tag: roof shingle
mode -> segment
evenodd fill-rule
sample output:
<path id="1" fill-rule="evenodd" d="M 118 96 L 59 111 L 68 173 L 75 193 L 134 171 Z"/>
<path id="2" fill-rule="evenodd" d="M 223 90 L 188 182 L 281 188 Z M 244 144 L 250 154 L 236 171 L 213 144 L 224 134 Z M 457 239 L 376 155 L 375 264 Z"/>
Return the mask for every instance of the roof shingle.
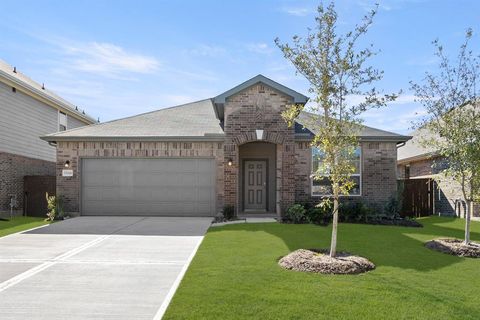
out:
<path id="1" fill-rule="evenodd" d="M 68 138 L 72 139 L 77 138 L 122 138 L 126 137 L 130 138 L 179 137 L 202 137 L 210 135 L 224 134 L 217 119 L 216 119 L 211 99 L 207 99 L 178 106 L 163 109 L 134 116 L 88 126 L 65 131 L 48 135 L 42 138 L 51 141 L 57 139 Z"/>

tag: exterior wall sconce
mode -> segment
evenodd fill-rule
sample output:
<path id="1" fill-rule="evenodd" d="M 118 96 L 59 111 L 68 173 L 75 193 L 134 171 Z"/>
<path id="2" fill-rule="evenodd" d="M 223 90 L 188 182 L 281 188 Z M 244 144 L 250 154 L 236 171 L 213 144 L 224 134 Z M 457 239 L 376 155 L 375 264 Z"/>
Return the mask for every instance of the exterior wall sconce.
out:
<path id="1" fill-rule="evenodd" d="M 233 160 L 230 158 L 227 163 L 229 165 L 227 166 L 232 166 L 233 164 Z"/>
<path id="2" fill-rule="evenodd" d="M 263 138 L 263 136 L 264 130 L 257 129 L 256 131 L 255 129 L 256 135 L 257 140 L 262 140 Z"/>
<path id="3" fill-rule="evenodd" d="M 66 161 L 65 162 L 64 167 L 67 168 L 71 167 L 70 166 L 70 161 L 68 160 Z"/>

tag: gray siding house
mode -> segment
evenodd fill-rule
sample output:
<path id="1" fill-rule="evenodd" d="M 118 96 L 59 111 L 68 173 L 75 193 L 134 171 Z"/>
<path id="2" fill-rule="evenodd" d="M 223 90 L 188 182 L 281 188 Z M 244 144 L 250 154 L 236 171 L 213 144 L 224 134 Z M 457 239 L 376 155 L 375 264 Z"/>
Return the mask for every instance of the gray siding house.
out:
<path id="1" fill-rule="evenodd" d="M 259 75 L 215 97 L 131 117 L 47 135 L 41 138 L 57 145 L 57 194 L 64 198 L 65 211 L 75 215 L 155 215 L 178 216 L 213 216 L 219 214 L 225 205 L 233 205 L 238 214 L 282 214 L 287 207 L 297 202 L 313 202 L 329 195 L 329 183 L 313 181 L 310 177 L 313 169 L 321 160 L 318 151 L 310 147 L 313 132 L 303 126 L 309 113 L 302 114 L 295 126 L 288 127 L 280 113 L 293 103 L 306 104 L 307 97 L 268 78 Z M 397 175 L 396 170 L 397 146 L 410 138 L 405 136 L 364 126 L 361 133 L 356 162 L 358 170 L 352 176 L 358 184 L 346 198 L 384 205 L 397 191 Z M 73 171 L 73 176 L 63 176 L 62 171 L 67 162 Z"/>
<path id="2" fill-rule="evenodd" d="M 16 213 L 23 211 L 23 177 L 29 175 L 55 175 L 56 149 L 38 138 L 48 133 L 75 128 L 93 123 L 96 121 L 71 104 L 19 72 L 15 68 L 0 60 L 0 213 L 9 211 L 11 198 L 15 198 L 17 202 Z"/>

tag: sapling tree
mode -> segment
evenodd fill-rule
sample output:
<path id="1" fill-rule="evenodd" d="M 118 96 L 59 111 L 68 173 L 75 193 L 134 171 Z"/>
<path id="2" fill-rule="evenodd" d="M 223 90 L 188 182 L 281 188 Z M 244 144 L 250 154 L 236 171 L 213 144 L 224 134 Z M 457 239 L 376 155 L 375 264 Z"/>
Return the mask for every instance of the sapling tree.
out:
<path id="1" fill-rule="evenodd" d="M 333 203 L 333 225 L 331 241 L 330 256 L 336 257 L 339 196 L 348 194 L 355 184 L 351 176 L 355 169 L 353 158 L 355 150 L 359 143 L 358 136 L 362 128 L 360 115 L 370 109 L 384 106 L 390 101 L 396 99 L 397 94 L 382 94 L 373 84 L 382 79 L 384 72 L 366 64 L 367 60 L 378 53 L 371 44 L 361 48 L 359 42 L 372 24 L 378 5 L 366 15 L 363 19 L 352 31 L 342 34 L 337 33 L 337 14 L 333 2 L 327 6 L 319 5 L 314 28 L 308 30 L 306 37 L 294 36 L 291 44 L 281 42 L 278 38 L 274 41 L 289 61 L 295 66 L 297 73 L 302 75 L 309 81 L 312 106 L 308 107 L 309 115 L 303 124 L 315 134 L 311 146 L 319 150 L 322 161 L 312 174 L 314 180 L 329 180 L 331 196 L 325 197 L 319 205 L 323 205 Z M 306 107 L 301 105 L 292 105 L 282 115 L 290 126 Z M 354 99 L 358 103 L 351 103 Z"/>
<path id="2" fill-rule="evenodd" d="M 465 244 L 470 243 L 470 218 L 472 213 L 473 201 L 480 201 L 480 105 L 479 100 L 480 56 L 474 54 L 468 47 L 472 37 L 472 30 L 468 29 L 455 61 L 451 61 L 443 47 L 438 40 L 433 41 L 436 56 L 439 62 L 438 67 L 434 72 L 426 72 L 423 82 L 417 83 L 411 82 L 411 88 L 415 92 L 416 98 L 426 109 L 427 115 L 416 123 L 415 127 L 420 128 L 425 134 L 419 137 L 419 141 L 423 146 L 434 149 L 444 163 L 442 172 L 444 177 L 454 179 L 461 187 L 462 193 L 467 205 L 465 220 Z M 435 161 L 434 166 L 439 164 Z"/>

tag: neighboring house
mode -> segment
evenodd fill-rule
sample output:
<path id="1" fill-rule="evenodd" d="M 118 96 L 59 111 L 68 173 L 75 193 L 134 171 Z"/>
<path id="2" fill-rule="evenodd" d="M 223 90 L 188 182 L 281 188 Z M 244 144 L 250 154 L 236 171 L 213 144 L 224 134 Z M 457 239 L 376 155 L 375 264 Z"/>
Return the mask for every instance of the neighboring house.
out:
<path id="1" fill-rule="evenodd" d="M 433 214 L 453 216 L 453 215 L 464 216 L 466 210 L 466 206 L 460 184 L 452 179 L 444 176 L 441 172 L 448 167 L 446 162 L 437 152 L 434 148 L 430 146 L 426 147 L 421 145 L 421 140 L 425 138 L 430 139 L 435 138 L 427 129 L 421 128 L 411 133 L 412 139 L 408 141 L 402 146 L 398 148 L 398 178 L 403 180 L 414 179 L 430 179 L 434 180 L 432 191 L 430 196 L 433 196 Z M 480 216 L 480 207 L 476 204 L 473 205 L 473 216 Z"/>
<path id="2" fill-rule="evenodd" d="M 74 106 L 19 72 L 15 68 L 0 60 L 0 213 L 10 211 L 11 198 L 16 199 L 17 205 L 15 209 L 16 213 L 23 211 L 23 177 L 29 175 L 55 175 L 56 150 L 39 138 L 48 133 L 71 129 L 96 122 Z"/>
<path id="3" fill-rule="evenodd" d="M 280 114 L 290 103 L 306 104 L 308 97 L 260 75 L 259 75 L 213 98 L 117 120 L 44 136 L 43 139 L 57 145 L 57 193 L 63 197 L 66 212 L 84 215 L 147 215 L 212 216 L 220 213 L 225 205 L 234 205 L 238 214 L 255 213 L 281 214 L 289 206 L 297 202 L 318 201 L 330 192 L 326 182 L 313 182 L 310 177 L 313 169 L 321 159 L 318 152 L 310 148 L 311 132 L 302 126 L 309 114 L 303 113 L 294 127 L 288 127 Z M 353 175 L 358 184 L 353 190 L 350 198 L 383 205 L 397 192 L 397 176 L 396 171 L 397 145 L 410 138 L 382 130 L 364 127 L 360 137 L 361 141 L 356 160 L 358 171 Z M 73 177 L 62 177 L 62 170 L 67 162 L 73 170 Z"/>

